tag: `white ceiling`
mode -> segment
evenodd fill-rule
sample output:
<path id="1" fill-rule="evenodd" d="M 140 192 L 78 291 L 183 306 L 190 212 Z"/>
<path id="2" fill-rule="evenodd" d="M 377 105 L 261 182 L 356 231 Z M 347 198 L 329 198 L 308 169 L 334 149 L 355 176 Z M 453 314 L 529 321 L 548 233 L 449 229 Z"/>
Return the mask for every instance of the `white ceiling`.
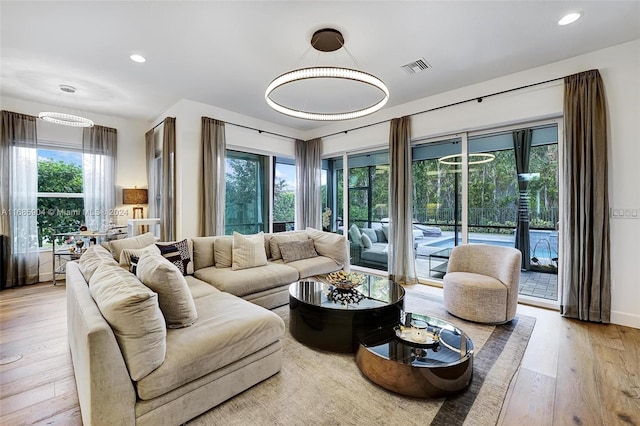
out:
<path id="1" fill-rule="evenodd" d="M 382 78 L 392 93 L 386 108 L 461 87 L 640 38 L 640 1 L 413 1 L 362 1 L 340 2 L 302 1 L 277 2 L 215 1 L 42 1 L 0 1 L 1 25 L 1 95 L 73 108 L 74 98 L 59 91 L 59 84 L 69 84 L 79 88 L 75 96 L 83 111 L 152 121 L 183 97 L 300 130 L 308 130 L 326 124 L 287 117 L 270 109 L 264 101 L 264 91 L 271 80 L 284 72 L 305 66 L 334 64 L 361 69 Z M 333 109 L 370 101 L 370 95 L 341 85 L 320 88 L 315 84 L 302 84 L 279 94 L 312 110 Z M 318 54 L 308 46 L 314 30 L 331 26 L 343 32 L 346 47 L 357 65 L 343 52 Z M 400 66 L 423 57 L 433 68 L 410 76 Z M 578 9 L 584 13 L 581 20 L 563 28 L 556 24 L 561 15 Z M 133 63 L 128 57 L 135 52 L 147 58 L 144 64 Z"/>

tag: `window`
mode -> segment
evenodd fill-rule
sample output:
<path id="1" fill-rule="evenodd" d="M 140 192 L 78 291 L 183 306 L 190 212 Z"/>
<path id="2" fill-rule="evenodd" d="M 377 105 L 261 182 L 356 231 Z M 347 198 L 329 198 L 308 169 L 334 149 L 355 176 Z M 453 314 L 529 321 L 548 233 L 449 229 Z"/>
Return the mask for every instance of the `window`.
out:
<path id="1" fill-rule="evenodd" d="M 296 176 L 295 161 L 292 159 L 288 159 L 280 157 L 274 157 L 273 198 L 273 212 L 274 232 L 286 231 L 293 230 L 295 223 L 295 200 Z"/>
<path id="2" fill-rule="evenodd" d="M 268 157 L 256 154 L 227 150 L 225 165 L 225 234 L 230 235 L 234 231 L 244 234 L 252 234 L 262 231 L 268 232 L 268 192 L 267 173 Z"/>
<path id="3" fill-rule="evenodd" d="M 82 160 L 83 156 L 82 151 L 76 150 L 42 147 L 37 149 L 38 159 L 38 198 L 37 202 L 38 212 L 37 220 L 38 226 L 38 239 L 39 247 L 47 247 L 52 244 L 51 235 L 55 233 L 77 231 L 80 225 L 85 222 L 84 209 L 83 178 Z"/>

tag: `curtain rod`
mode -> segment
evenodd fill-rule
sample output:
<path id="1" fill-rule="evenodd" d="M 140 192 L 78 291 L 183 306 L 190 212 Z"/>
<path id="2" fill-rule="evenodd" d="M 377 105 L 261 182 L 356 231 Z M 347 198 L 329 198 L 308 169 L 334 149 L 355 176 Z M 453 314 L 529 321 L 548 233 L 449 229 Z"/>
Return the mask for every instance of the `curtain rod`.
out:
<path id="1" fill-rule="evenodd" d="M 445 105 L 440 106 L 424 110 L 406 115 L 411 117 L 414 116 L 462 104 L 469 102 L 476 101 L 480 103 L 485 98 L 503 94 L 540 85 L 564 79 L 564 77 L 559 77 L 518 87 L 505 90 L 464 100 Z M 353 129 L 346 130 L 328 134 L 320 137 L 320 138 L 324 138 L 341 134 L 346 134 L 351 131 L 358 130 L 389 122 L 390 120 L 388 119 L 377 122 L 353 128 Z"/>
<path id="2" fill-rule="evenodd" d="M 264 133 L 292 140 L 296 141 L 296 138 L 289 136 L 284 135 L 277 133 L 272 132 L 251 127 L 248 126 L 225 121 L 224 123 L 227 124 L 251 130 L 255 130 L 256 131 L 260 134 Z"/>

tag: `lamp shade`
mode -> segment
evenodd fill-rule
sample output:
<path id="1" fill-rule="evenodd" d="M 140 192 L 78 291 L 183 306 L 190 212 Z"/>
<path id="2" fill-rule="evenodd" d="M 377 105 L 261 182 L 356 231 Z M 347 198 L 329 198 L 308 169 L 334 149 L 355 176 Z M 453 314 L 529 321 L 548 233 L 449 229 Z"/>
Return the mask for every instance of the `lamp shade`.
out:
<path id="1" fill-rule="evenodd" d="M 134 188 L 136 189 L 123 189 L 123 204 L 148 204 L 148 189 L 140 189 Z"/>

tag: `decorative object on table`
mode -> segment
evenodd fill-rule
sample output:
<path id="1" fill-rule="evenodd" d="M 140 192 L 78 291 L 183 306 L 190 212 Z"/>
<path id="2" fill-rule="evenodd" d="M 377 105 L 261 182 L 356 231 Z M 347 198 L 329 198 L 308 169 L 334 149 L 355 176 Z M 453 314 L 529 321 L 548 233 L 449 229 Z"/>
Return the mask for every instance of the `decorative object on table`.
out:
<path id="1" fill-rule="evenodd" d="M 84 241 L 81 239 L 79 239 L 75 241 L 75 245 L 76 245 L 78 251 L 82 251 L 81 250 L 84 245 Z"/>
<path id="2" fill-rule="evenodd" d="M 363 284 L 365 280 L 365 276 L 361 274 L 354 272 L 351 273 L 343 271 L 338 271 L 328 274 L 326 277 L 327 282 L 332 285 L 339 289 L 344 290 L 350 290 L 355 288 Z"/>
<path id="3" fill-rule="evenodd" d="M 412 345 L 416 345 L 419 347 L 430 347 L 437 346 L 439 342 L 439 334 L 435 331 L 429 331 L 427 327 L 423 328 L 411 327 L 407 327 L 402 325 L 394 326 L 395 335 L 401 340 Z"/>
<path id="4" fill-rule="evenodd" d="M 328 299 L 336 303 L 349 304 L 357 304 L 366 297 L 362 294 L 354 289 L 344 289 L 333 287 L 327 295 Z"/>
<path id="5" fill-rule="evenodd" d="M 87 232 L 88 230 L 87 226 L 86 225 L 82 225 L 79 227 L 79 231 L 82 232 Z"/>
<path id="6" fill-rule="evenodd" d="M 327 207 L 325 207 L 325 209 L 322 215 L 322 223 L 323 231 L 328 232 L 330 232 L 330 221 L 332 213 L 331 209 Z"/>
<path id="7" fill-rule="evenodd" d="M 137 205 L 133 209 L 133 219 L 144 219 L 144 212 L 143 208 L 140 204 L 148 204 L 148 189 L 139 189 L 136 187 L 132 189 L 123 189 L 123 204 L 128 205 Z"/>

